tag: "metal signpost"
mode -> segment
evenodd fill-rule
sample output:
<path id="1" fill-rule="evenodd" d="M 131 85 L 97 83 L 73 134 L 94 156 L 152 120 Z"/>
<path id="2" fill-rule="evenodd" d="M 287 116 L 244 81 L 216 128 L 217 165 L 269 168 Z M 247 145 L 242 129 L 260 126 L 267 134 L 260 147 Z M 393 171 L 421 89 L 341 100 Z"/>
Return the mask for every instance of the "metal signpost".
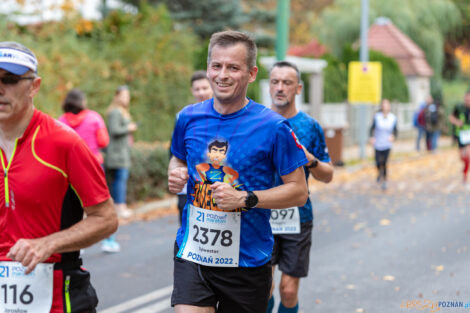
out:
<path id="1" fill-rule="evenodd" d="M 382 68 L 380 62 L 369 62 L 367 35 L 368 37 L 368 14 L 369 4 L 368 0 L 361 0 L 361 34 L 360 57 L 360 62 L 350 62 L 348 69 L 348 103 L 357 104 L 356 116 L 358 135 L 359 150 L 361 159 L 365 158 L 365 149 L 367 141 L 367 130 L 369 123 L 367 112 L 367 105 L 380 103 L 381 97 Z"/>

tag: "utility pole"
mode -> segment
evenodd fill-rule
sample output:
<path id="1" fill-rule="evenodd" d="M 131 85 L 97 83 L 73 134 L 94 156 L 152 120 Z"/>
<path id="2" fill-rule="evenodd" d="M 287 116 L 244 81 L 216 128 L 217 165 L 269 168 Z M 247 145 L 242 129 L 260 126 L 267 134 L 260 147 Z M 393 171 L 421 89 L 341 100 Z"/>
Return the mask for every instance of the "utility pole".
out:
<path id="1" fill-rule="evenodd" d="M 369 60 L 368 41 L 367 43 L 368 35 L 368 22 L 369 0 L 361 0 L 361 29 L 360 60 L 362 63 L 362 68 L 364 72 L 368 70 L 367 63 Z M 365 149 L 367 142 L 367 126 L 369 122 L 366 117 L 367 111 L 367 105 L 364 103 L 360 103 L 356 111 L 357 112 L 358 130 L 358 137 L 360 149 L 360 159 L 365 159 Z"/>
<path id="2" fill-rule="evenodd" d="M 277 0 L 276 28 L 276 41 L 275 43 L 276 57 L 278 61 L 285 59 L 288 45 L 289 41 L 289 27 L 290 5 L 290 0 Z"/>
<path id="3" fill-rule="evenodd" d="M 361 5 L 361 31 L 360 36 L 361 34 L 360 56 L 360 61 L 364 63 L 369 61 L 368 40 L 368 18 L 369 4 L 369 0 L 362 0 Z"/>
<path id="4" fill-rule="evenodd" d="M 101 7 L 102 13 L 102 19 L 105 19 L 107 16 L 109 12 L 108 13 L 108 9 L 107 0 L 102 0 L 102 9 Z"/>

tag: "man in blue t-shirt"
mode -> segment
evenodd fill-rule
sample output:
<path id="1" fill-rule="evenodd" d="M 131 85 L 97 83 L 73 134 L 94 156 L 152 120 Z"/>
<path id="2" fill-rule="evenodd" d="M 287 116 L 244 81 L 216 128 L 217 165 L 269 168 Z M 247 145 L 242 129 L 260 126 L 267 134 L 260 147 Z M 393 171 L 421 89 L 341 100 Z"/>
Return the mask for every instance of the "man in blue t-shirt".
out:
<path id="1" fill-rule="evenodd" d="M 177 312 L 210 312 L 257 313 L 266 311 L 272 281 L 271 258 L 273 239 L 269 222 L 270 210 L 302 205 L 307 201 L 308 194 L 303 167 L 308 161 L 302 148 L 285 118 L 245 97 L 248 85 L 256 79 L 256 46 L 252 38 L 240 32 L 228 31 L 212 34 L 209 46 L 207 75 L 214 93 L 214 98 L 184 108 L 180 113 L 174 130 L 171 148 L 173 156 L 170 162 L 168 184 L 171 192 L 178 192 L 188 182 L 188 200 L 183 212 L 182 225 L 178 231 L 175 246 L 174 271 L 174 287 L 171 302 Z M 207 179 L 207 174 L 223 171 L 224 181 Z M 284 184 L 275 186 L 275 177 L 280 176 Z"/>
<path id="2" fill-rule="evenodd" d="M 309 198 L 305 205 L 284 210 L 272 212 L 271 223 L 275 241 L 272 261 L 273 265 L 279 264 L 279 268 L 282 272 L 280 286 L 281 301 L 277 313 L 293 313 L 298 312 L 298 292 L 300 278 L 308 276 L 309 258 L 313 225 L 313 212 L 311 202 Z M 304 166 L 307 182 L 310 173 L 317 180 L 327 183 L 331 181 L 333 176 L 333 169 L 325 142 L 323 131 L 318 122 L 307 114 L 296 109 L 295 96 L 301 92 L 300 74 L 298 68 L 292 63 L 285 61 L 281 61 L 274 64 L 270 72 L 269 82 L 272 101 L 272 109 L 287 118 L 306 154 L 309 163 Z M 274 296 L 270 297 L 267 313 L 271 313 L 274 305 Z"/>

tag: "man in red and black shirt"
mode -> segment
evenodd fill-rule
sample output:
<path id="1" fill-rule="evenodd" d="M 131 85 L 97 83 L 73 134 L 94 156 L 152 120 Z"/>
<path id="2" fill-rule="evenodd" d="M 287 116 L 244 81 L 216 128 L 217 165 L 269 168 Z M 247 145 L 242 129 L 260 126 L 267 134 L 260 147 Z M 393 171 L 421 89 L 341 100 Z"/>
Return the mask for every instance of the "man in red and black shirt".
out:
<path id="1" fill-rule="evenodd" d="M 101 167 L 82 139 L 72 130 L 36 109 L 33 104 L 33 99 L 40 89 L 41 79 L 37 74 L 37 59 L 28 48 L 13 42 L 0 42 L 0 159 L 5 178 L 0 180 L 0 278 L 3 288 L 4 299 L 0 299 L 0 311 L 18 311 L 44 313 L 94 312 L 98 301 L 94 290 L 89 281 L 89 273 L 80 267 L 79 250 L 107 237 L 116 230 L 118 222 Z M 84 211 L 88 217 L 82 219 Z"/>

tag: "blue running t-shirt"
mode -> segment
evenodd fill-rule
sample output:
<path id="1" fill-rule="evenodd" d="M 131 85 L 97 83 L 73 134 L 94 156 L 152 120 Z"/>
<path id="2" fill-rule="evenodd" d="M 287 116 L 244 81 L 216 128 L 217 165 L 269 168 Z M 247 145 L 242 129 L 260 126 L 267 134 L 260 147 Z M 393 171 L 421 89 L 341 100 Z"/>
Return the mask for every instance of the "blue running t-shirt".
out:
<path id="1" fill-rule="evenodd" d="M 188 199 L 182 214 L 182 220 L 186 222 L 189 203 L 207 209 L 219 210 L 212 200 L 208 186 L 215 176 L 239 190 L 265 190 L 274 187 L 276 175 L 285 176 L 308 162 L 302 148 L 285 118 L 264 106 L 250 100 L 247 105 L 235 113 L 223 115 L 213 109 L 213 98 L 203 102 L 187 106 L 180 112 L 173 135 L 171 150 L 174 156 L 187 162 L 189 178 L 188 183 Z M 269 222 L 270 210 L 259 208 L 255 208 L 241 214 L 241 223 L 239 265 L 243 267 L 256 267 L 267 263 L 271 258 L 273 238 Z M 176 243 L 181 246 L 187 230 L 187 223 L 183 222 L 177 234 Z M 200 197 L 205 199 L 200 201 Z"/>
<path id="2" fill-rule="evenodd" d="M 300 112 L 293 117 L 288 119 L 289 122 L 297 137 L 302 145 L 319 160 L 323 162 L 330 162 L 330 157 L 328 153 L 328 149 L 326 145 L 323 130 L 318 122 L 307 114 L 303 112 Z M 306 204 L 303 207 L 299 207 L 299 211 L 301 223 L 307 222 L 313 220 L 313 215 L 312 204 L 309 197 Z M 304 167 L 307 183 L 310 174 L 309 170 Z"/>

